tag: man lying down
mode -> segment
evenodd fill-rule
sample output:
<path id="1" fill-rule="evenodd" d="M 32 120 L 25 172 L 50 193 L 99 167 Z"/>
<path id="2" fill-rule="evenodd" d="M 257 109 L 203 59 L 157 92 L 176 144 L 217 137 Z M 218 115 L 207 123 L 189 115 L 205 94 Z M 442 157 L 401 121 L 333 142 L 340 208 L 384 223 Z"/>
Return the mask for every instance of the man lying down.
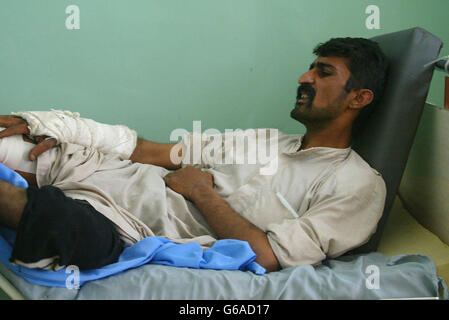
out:
<path id="1" fill-rule="evenodd" d="M 194 241 L 207 248 L 217 239 L 229 238 L 247 241 L 257 255 L 256 261 L 269 272 L 302 264 L 318 264 L 327 257 L 334 258 L 367 242 L 375 230 L 384 208 L 386 188 L 382 177 L 351 148 L 351 139 L 360 113 L 376 105 L 383 93 L 387 70 L 387 61 L 376 43 L 363 38 L 335 38 L 314 48 L 315 58 L 309 70 L 300 77 L 296 105 L 289 115 L 306 126 L 306 134 L 269 136 L 258 134 L 256 138 L 277 143 L 276 171 L 262 175 L 262 164 L 221 164 L 206 157 L 196 166 L 189 165 L 196 135 L 185 135 L 179 144 L 161 144 L 138 138 L 136 132 L 126 127 L 101 124 L 67 111 L 17 112 L 10 116 L 0 116 L 0 126 L 5 128 L 0 134 L 1 162 L 20 173 L 30 184 L 29 189 L 22 189 L 0 180 L 0 224 L 15 230 L 17 235 L 10 261 L 19 265 L 55 270 L 68 265 L 77 265 L 81 270 L 98 268 L 116 262 L 124 247 L 150 236 L 162 236 L 179 243 Z M 222 144 L 220 152 L 227 154 L 229 145 Z"/>

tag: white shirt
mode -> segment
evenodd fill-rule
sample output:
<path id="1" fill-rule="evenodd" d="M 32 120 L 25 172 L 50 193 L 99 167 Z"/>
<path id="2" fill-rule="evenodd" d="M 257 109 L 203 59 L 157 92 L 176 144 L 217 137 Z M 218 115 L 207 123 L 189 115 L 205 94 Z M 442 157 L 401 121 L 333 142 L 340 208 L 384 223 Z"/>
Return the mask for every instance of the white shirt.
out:
<path id="1" fill-rule="evenodd" d="M 379 173 L 373 169 L 351 148 L 341 149 L 321 147 L 298 151 L 304 135 L 288 135 L 279 133 L 277 152 L 270 157 L 277 157 L 277 170 L 271 175 L 260 174 L 264 163 L 248 164 L 222 164 L 206 155 L 196 167 L 213 174 L 216 191 L 234 210 L 265 232 L 275 254 L 283 268 L 303 264 L 317 264 L 327 257 L 336 257 L 368 241 L 375 230 L 383 211 L 386 193 L 385 183 Z M 91 205 L 115 223 L 125 243 L 131 244 L 148 236 L 163 236 L 180 243 L 196 241 L 205 246 L 210 246 L 216 239 L 216 235 L 194 205 L 172 190 L 166 187 L 162 178 L 170 171 L 160 167 L 135 163 L 120 159 L 115 154 L 104 155 L 95 150 L 71 144 L 63 144 L 38 157 L 37 174 L 38 185 L 52 184 L 62 189 L 67 196 L 88 201 Z M 192 150 L 194 135 L 186 135 L 182 142 L 188 153 Z M 219 148 L 226 155 L 230 146 L 224 143 Z M 210 141 L 202 141 L 202 148 L 210 146 Z M 184 158 L 182 163 L 186 165 L 188 159 Z M 256 136 L 257 142 L 264 137 Z"/>

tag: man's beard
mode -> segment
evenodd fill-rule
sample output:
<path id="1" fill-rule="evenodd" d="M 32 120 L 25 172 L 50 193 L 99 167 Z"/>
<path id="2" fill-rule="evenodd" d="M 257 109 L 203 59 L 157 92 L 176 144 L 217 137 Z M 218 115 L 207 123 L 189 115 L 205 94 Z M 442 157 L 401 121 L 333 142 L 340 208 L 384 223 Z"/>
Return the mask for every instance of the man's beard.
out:
<path id="1" fill-rule="evenodd" d="M 341 105 L 338 103 L 334 105 L 323 108 L 317 108 L 313 106 L 315 95 L 315 91 L 311 86 L 307 84 L 303 84 L 298 88 L 297 93 L 297 98 L 294 109 L 291 112 L 291 117 L 305 125 L 310 124 L 323 124 L 335 118 L 340 113 L 341 109 Z M 299 103 L 298 100 L 303 96 L 308 98 L 302 99 Z M 338 102 L 345 98 L 342 96 L 339 100 Z"/>

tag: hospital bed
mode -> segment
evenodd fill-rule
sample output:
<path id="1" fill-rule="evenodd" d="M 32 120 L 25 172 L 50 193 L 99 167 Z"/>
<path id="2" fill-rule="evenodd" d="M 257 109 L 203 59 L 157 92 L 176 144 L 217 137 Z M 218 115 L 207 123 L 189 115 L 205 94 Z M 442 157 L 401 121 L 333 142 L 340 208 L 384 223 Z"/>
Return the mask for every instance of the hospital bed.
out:
<path id="1" fill-rule="evenodd" d="M 435 66 L 423 66 L 438 57 L 442 44 L 438 38 L 421 28 L 413 28 L 372 38 L 380 44 L 390 61 L 390 73 L 384 99 L 372 113 L 365 115 L 363 128 L 353 141 L 353 147 L 368 163 L 382 174 L 387 186 L 387 197 L 384 212 L 376 232 L 368 243 L 336 259 L 328 259 L 318 266 L 302 265 L 263 275 L 257 275 L 249 271 L 239 271 L 181 268 L 152 264 L 148 264 L 102 279 L 88 282 L 79 289 L 44 286 L 28 282 L 0 263 L 0 285 L 5 295 L 13 299 L 183 299 L 193 300 L 214 299 L 383 299 L 412 298 L 449 299 L 447 287 L 449 262 L 449 245 L 444 230 L 448 230 L 448 202 L 439 205 L 442 212 L 433 213 L 433 223 L 427 222 L 426 228 L 422 225 L 424 221 L 420 211 L 428 218 L 428 212 L 413 200 L 417 188 L 413 183 L 425 181 L 428 187 L 432 185 L 432 178 L 416 172 L 420 159 L 419 143 L 429 137 L 421 128 L 429 123 L 422 124 L 421 118 L 429 122 L 428 113 L 434 112 L 435 108 L 425 103 Z M 443 148 L 441 144 L 449 143 L 447 139 L 432 147 Z M 449 116 L 445 124 L 449 126 Z M 447 179 L 440 183 L 448 183 Z M 421 192 L 423 198 L 427 195 Z"/>

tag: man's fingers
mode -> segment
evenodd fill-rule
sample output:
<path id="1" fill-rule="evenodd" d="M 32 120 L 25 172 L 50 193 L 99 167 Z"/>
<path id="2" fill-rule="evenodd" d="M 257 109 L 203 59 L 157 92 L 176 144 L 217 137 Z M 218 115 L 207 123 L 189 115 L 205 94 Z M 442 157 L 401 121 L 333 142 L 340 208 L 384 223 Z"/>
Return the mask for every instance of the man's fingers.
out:
<path id="1" fill-rule="evenodd" d="M 23 119 L 19 117 L 8 115 L 0 115 L 0 127 L 6 128 L 0 132 L 0 138 L 3 138 L 15 135 L 28 134 L 29 134 L 29 129 L 26 121 Z"/>
<path id="2" fill-rule="evenodd" d="M 42 142 L 46 139 L 49 138 L 48 136 L 44 135 L 40 135 L 38 136 L 34 136 L 35 143 L 38 144 Z"/>
<path id="3" fill-rule="evenodd" d="M 21 124 L 26 124 L 26 123 L 22 118 L 14 116 L 8 115 L 0 115 L 0 126 L 3 127 L 9 127 Z"/>
<path id="4" fill-rule="evenodd" d="M 19 117 L 6 115 L 0 115 L 0 127 L 6 128 L 0 132 L 0 139 L 3 138 L 15 135 L 29 135 L 29 129 L 26 121 Z M 36 136 L 34 141 L 38 144 L 29 152 L 29 160 L 33 161 L 41 154 L 46 151 L 54 147 L 57 143 L 56 139 L 45 136 Z"/>
<path id="5" fill-rule="evenodd" d="M 19 125 L 15 125 L 8 127 L 0 132 L 0 138 L 3 138 L 15 135 L 28 134 L 29 132 L 28 126 L 25 124 L 17 124 Z"/>
<path id="6" fill-rule="evenodd" d="M 29 158 L 32 162 L 33 161 L 41 154 L 50 149 L 54 147 L 57 143 L 56 139 L 52 138 L 48 138 L 39 143 L 30 151 Z"/>

